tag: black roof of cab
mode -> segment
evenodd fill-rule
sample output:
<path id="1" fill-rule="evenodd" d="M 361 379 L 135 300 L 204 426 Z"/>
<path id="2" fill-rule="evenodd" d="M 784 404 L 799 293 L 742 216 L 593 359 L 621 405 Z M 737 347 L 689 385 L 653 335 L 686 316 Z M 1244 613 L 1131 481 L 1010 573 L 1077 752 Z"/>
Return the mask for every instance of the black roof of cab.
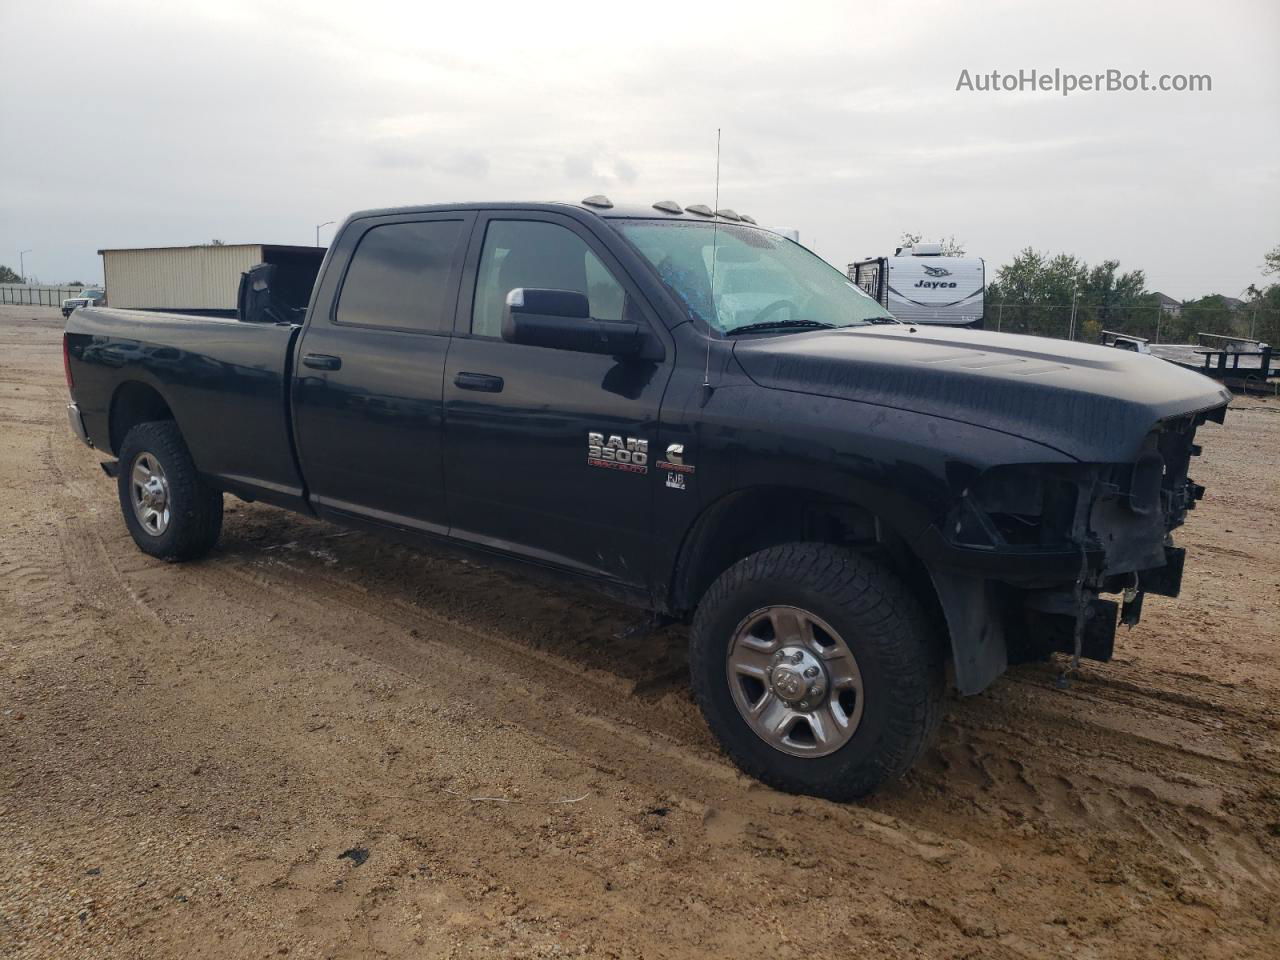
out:
<path id="1" fill-rule="evenodd" d="M 466 202 L 404 206 L 363 210 L 352 213 L 350 220 L 410 213 L 457 211 L 517 210 L 535 212 L 539 211 L 564 213 L 568 210 L 602 219 L 659 219 L 730 223 L 761 226 L 752 220 L 730 211 L 722 211 L 720 216 L 712 214 L 708 206 L 692 205 L 675 210 L 666 206 L 679 207 L 674 201 L 657 201 L 664 206 L 631 204 L 605 207 L 592 204 L 557 201 L 511 201 L 507 202 Z"/>

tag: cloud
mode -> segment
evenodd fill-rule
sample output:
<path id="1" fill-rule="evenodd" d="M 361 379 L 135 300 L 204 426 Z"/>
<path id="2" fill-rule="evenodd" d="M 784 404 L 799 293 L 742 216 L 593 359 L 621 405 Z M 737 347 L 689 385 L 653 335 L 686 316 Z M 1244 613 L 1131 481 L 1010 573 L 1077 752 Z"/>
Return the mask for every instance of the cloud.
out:
<path id="1" fill-rule="evenodd" d="M 564 157 L 562 166 L 565 177 L 570 181 L 591 186 L 630 185 L 635 183 L 639 176 L 635 166 L 625 158 L 602 151 L 569 154 Z"/>
<path id="2" fill-rule="evenodd" d="M 33 247 L 29 261 L 48 280 L 100 274 L 99 247 L 193 242 L 213 236 L 254 241 L 305 242 L 316 224 L 365 207 L 463 199 L 578 198 L 604 189 L 616 200 L 712 202 L 717 128 L 721 131 L 721 202 L 771 223 L 799 228 L 803 239 L 834 263 L 889 250 L 904 228 L 963 237 L 971 250 L 996 265 L 1027 244 L 1145 269 L 1153 285 L 1183 297 L 1257 280 L 1256 261 L 1278 238 L 1280 129 L 1266 120 L 1280 113 L 1280 8 L 1273 3 L 1221 0 L 1212 19 L 1192 4 L 1084 0 L 1065 7 L 931 2 L 881 6 L 872 17 L 846 3 L 738 3 L 732 8 L 656 0 L 637 11 L 584 2 L 503 7 L 362 2 L 357 14 L 338 0 L 196 0 L 192 3 L 69 0 L 58 4 L 0 4 L 0 35 L 65 38 L 68 23 L 93 40 L 92 53 L 51 64 L 44 44 L 9 44 L 0 63 L 2 89 L 21 91 L 21 127 L 11 117 L 0 136 L 0 264 Z M 1081 72 L 1110 68 L 1213 73 L 1213 94 L 1149 96 L 956 93 L 959 72 L 1056 67 Z"/>
<path id="3" fill-rule="evenodd" d="M 373 164 L 378 167 L 413 171 L 417 170 L 428 171 L 463 180 L 482 180 L 488 175 L 490 163 L 487 156 L 477 151 L 450 148 L 423 142 L 388 141 L 372 144 L 370 148 Z"/>

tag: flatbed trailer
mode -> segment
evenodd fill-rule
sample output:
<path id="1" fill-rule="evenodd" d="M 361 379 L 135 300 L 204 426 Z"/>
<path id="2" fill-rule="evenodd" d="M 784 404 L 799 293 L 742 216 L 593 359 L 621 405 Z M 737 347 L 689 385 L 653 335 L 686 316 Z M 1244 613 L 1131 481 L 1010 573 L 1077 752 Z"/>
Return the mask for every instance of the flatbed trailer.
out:
<path id="1" fill-rule="evenodd" d="M 1264 386 L 1275 379 L 1280 390 L 1280 357 L 1273 363 L 1274 349 L 1265 342 L 1221 335 L 1198 333 L 1196 344 L 1152 344 L 1149 339 L 1126 333 L 1102 330 L 1101 345 L 1134 352 L 1145 353 L 1220 381 L 1231 388 L 1245 390 Z"/>
<path id="2" fill-rule="evenodd" d="M 1257 340 L 1204 333 L 1198 333 L 1196 344 L 1150 344 L 1149 349 L 1152 354 L 1190 370 L 1195 371 L 1238 389 L 1266 386 L 1268 382 L 1280 378 L 1280 358 L 1269 344 Z"/>

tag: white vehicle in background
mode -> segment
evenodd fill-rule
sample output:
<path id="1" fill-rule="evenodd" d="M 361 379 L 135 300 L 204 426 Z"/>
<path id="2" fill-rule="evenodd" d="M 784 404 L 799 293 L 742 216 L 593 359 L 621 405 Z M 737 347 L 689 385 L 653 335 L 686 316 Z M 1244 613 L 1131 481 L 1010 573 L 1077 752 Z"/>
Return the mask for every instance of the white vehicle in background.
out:
<path id="1" fill-rule="evenodd" d="M 985 265 L 981 258 L 945 256 L 939 243 L 918 243 L 911 247 L 899 247 L 893 256 L 868 259 L 849 264 L 848 278 L 882 305 L 900 322 L 934 324 L 980 329 L 983 325 L 984 309 Z"/>
<path id="2" fill-rule="evenodd" d="M 63 299 L 61 305 L 62 314 L 66 319 L 76 309 L 86 306 L 100 306 L 106 304 L 105 291 L 100 288 L 86 288 L 81 291 L 79 296 Z"/>

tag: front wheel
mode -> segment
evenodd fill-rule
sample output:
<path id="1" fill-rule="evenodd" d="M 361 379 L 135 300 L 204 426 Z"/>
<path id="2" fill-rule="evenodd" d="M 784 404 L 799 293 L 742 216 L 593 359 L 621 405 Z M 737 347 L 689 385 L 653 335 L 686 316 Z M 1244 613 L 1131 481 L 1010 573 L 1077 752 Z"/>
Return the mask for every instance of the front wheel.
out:
<path id="1" fill-rule="evenodd" d="M 155 421 L 135 425 L 127 434 L 119 450 L 118 493 L 125 523 L 135 542 L 144 552 L 163 559 L 178 561 L 194 559 L 208 553 L 220 535 L 223 512 L 222 494 L 205 483 L 198 473 L 176 423 L 172 421 Z"/>
<path id="2" fill-rule="evenodd" d="M 860 798 L 908 769 L 931 739 L 939 721 L 942 687 L 937 645 L 920 606 L 892 574 L 859 555 L 827 544 L 797 543 L 764 550 L 736 563 L 713 584 L 698 607 L 691 636 L 690 662 L 694 695 L 711 729 L 731 758 L 747 773 L 778 789 L 842 800 Z"/>

